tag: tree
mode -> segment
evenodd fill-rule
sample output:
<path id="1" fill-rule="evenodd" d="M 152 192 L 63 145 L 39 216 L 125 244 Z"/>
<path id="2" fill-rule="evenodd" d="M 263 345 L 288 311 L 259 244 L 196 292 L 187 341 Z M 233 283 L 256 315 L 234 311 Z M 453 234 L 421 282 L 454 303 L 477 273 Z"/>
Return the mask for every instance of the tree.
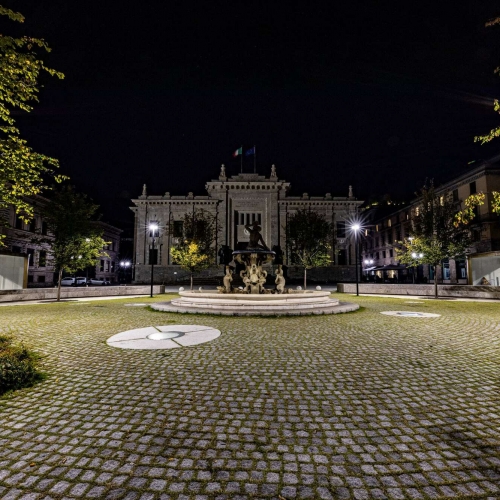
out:
<path id="1" fill-rule="evenodd" d="M 326 220 L 324 216 L 308 209 L 300 209 L 288 218 L 286 229 L 286 233 L 291 252 L 292 262 L 297 263 L 304 268 L 304 289 L 306 289 L 307 281 L 307 270 L 313 268 L 327 265 L 331 263 L 329 255 L 330 246 L 329 242 L 332 232 L 332 225 Z"/>
<path id="2" fill-rule="evenodd" d="M 400 247 L 396 251 L 399 262 L 412 266 L 427 264 L 434 267 L 434 296 L 438 298 L 437 271 L 444 259 L 455 258 L 464 254 L 472 242 L 470 223 L 475 217 L 476 207 L 483 204 L 485 197 L 483 193 L 479 193 L 472 195 L 465 200 L 465 206 L 464 210 L 458 210 L 457 203 L 450 192 L 437 193 L 432 183 L 423 187 L 420 193 L 420 202 L 416 207 L 411 219 L 410 237 L 399 243 Z"/>
<path id="3" fill-rule="evenodd" d="M 172 257 L 182 268 L 190 272 L 191 291 L 193 288 L 193 273 L 198 272 L 209 267 L 210 267 L 210 260 L 209 255 L 201 251 L 201 249 L 198 244 L 194 242 L 191 242 L 187 244 L 177 247 L 173 247 L 171 250 Z"/>
<path id="4" fill-rule="evenodd" d="M 186 213 L 182 219 L 182 235 L 177 246 L 171 248 L 172 260 L 191 273 L 191 291 L 193 288 L 193 274 L 211 266 L 211 254 L 216 250 L 212 247 L 217 237 L 217 220 L 216 216 L 202 209 L 198 209 L 190 213 Z"/>
<path id="5" fill-rule="evenodd" d="M 42 211 L 42 215 L 47 224 L 47 228 L 54 239 L 38 238 L 38 242 L 50 242 L 49 254 L 58 273 L 58 287 L 57 300 L 60 300 L 61 281 L 63 272 L 72 273 L 95 265 L 98 258 L 106 255 L 102 248 L 107 244 L 102 237 L 102 232 L 95 224 L 96 213 L 98 206 L 94 204 L 83 194 L 75 193 L 71 187 L 66 187 L 57 191 L 55 195 Z"/>
<path id="6" fill-rule="evenodd" d="M 178 244 L 181 246 L 186 246 L 192 243 L 196 243 L 199 249 L 199 251 L 208 255 L 216 250 L 212 246 L 216 240 L 217 234 L 217 223 L 216 216 L 202 209 L 198 209 L 190 213 L 186 213 L 182 219 L 183 224 L 182 229 L 182 241 Z"/>
<path id="7" fill-rule="evenodd" d="M 27 222 L 33 217 L 33 209 L 26 197 L 39 194 L 48 187 L 46 183 L 48 177 L 52 177 L 55 181 L 60 182 L 67 177 L 55 174 L 55 170 L 59 165 L 57 160 L 32 150 L 21 137 L 12 114 L 16 108 L 29 113 L 32 109 L 31 102 L 38 102 L 39 84 L 40 75 L 44 72 L 62 79 L 65 75 L 48 67 L 38 57 L 36 49 L 51 52 L 45 40 L 26 36 L 17 38 L 0 34 L 0 121 L 4 123 L 0 127 L 0 209 L 13 205 L 20 217 Z M 0 6 L 0 15 L 7 16 L 10 20 L 22 23 L 25 19 L 21 14 Z"/>

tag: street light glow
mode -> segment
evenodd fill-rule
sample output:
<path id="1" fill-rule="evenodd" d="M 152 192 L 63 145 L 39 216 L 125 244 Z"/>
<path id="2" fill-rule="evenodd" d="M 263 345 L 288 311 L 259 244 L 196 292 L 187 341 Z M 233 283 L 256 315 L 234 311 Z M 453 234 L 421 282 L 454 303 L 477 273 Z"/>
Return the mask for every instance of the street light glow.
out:
<path id="1" fill-rule="evenodd" d="M 149 229 L 152 231 L 157 231 L 158 229 L 158 224 L 154 223 L 152 223 L 149 225 Z"/>
<path id="2" fill-rule="evenodd" d="M 411 254 L 412 258 L 417 258 L 417 254 L 414 252 Z"/>
<path id="3" fill-rule="evenodd" d="M 358 223 L 356 223 L 352 225 L 352 230 L 357 231 L 359 231 L 361 229 L 361 225 Z"/>

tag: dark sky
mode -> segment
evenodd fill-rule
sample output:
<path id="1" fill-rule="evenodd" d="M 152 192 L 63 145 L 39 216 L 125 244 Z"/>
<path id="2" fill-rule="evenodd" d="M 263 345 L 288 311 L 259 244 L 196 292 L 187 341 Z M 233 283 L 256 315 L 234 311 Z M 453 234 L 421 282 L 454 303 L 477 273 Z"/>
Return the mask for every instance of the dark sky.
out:
<path id="1" fill-rule="evenodd" d="M 217 176 L 222 162 L 230 173 L 238 173 L 240 166 L 230 155 L 237 147 L 257 145 L 258 172 L 269 175 L 270 165 L 275 162 L 279 177 L 291 181 L 293 193 L 346 195 L 350 183 L 359 199 L 387 193 L 408 197 L 430 176 L 441 182 L 462 172 L 470 161 L 489 157 L 500 150 L 500 141 L 484 147 L 473 143 L 473 136 L 487 131 L 500 122 L 492 107 L 492 99 L 499 96 L 500 80 L 492 71 L 500 62 L 500 28 L 484 28 L 485 20 L 500 14 L 500 5 L 497 1 L 423 2 L 382 1 L 310 2 L 275 1 L 245 2 L 146 0 L 134 2 L 60 0 L 6 1 L 2 3 L 22 12 L 28 18 L 22 29 L 25 33 L 46 38 L 54 51 L 45 57 L 47 64 L 67 74 L 64 81 L 45 77 L 39 104 L 30 115 L 18 117 L 21 130 L 34 148 L 61 159 L 61 172 L 71 175 L 72 182 L 102 205 L 103 220 L 125 227 L 132 222 L 129 198 L 139 196 L 143 182 L 148 185 L 148 193 L 205 194 L 204 182 Z M 13 32 L 15 26 L 2 20 L 2 32 Z M 252 171 L 252 161 L 244 169 Z"/>

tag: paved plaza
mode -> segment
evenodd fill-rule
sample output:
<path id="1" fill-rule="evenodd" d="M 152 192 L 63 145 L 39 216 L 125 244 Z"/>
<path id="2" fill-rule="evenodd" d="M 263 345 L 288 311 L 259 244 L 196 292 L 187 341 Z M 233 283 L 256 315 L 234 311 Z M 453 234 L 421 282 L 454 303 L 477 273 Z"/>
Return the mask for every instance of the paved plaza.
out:
<path id="1" fill-rule="evenodd" d="M 0 499 L 239 499 L 254 498 L 367 499 L 500 498 L 500 304 L 334 295 L 361 304 L 359 312 L 329 316 L 246 318 L 162 313 L 127 304 L 151 301 L 145 298 L 7 307 L 0 308 L 0 333 L 9 333 L 43 355 L 43 367 L 49 378 L 40 384 L 0 400 Z M 107 339 L 122 331 L 168 324 L 202 325 L 222 331 L 220 337 L 196 346 L 162 350 L 120 349 L 106 344 Z M 411 311 L 441 315 L 437 317 L 382 315 L 382 311 Z"/>

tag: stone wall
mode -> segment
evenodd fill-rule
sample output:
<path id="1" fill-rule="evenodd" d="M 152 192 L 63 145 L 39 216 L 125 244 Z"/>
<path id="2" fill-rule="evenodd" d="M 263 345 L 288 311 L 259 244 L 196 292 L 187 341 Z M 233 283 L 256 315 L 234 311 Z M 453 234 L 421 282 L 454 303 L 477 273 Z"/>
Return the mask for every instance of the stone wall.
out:
<path id="1" fill-rule="evenodd" d="M 150 295 L 150 286 L 145 285 L 141 286 L 112 286 L 90 287 L 61 287 L 61 299 L 88 297 L 111 296 L 146 295 Z M 57 298 L 57 288 L 40 288 L 36 289 L 30 289 L 16 290 L 0 291 L 0 302 L 9 302 L 35 300 L 53 300 Z M 161 285 L 155 285 L 152 292 L 156 295 L 165 293 L 165 286 Z"/>
<path id="2" fill-rule="evenodd" d="M 324 283 L 335 283 L 343 281 L 355 281 L 356 277 L 356 266 L 327 266 L 325 267 L 320 267 L 308 270 L 307 273 L 307 280 L 313 282 Z M 303 280 L 304 272 L 302 267 L 289 266 L 287 275 L 288 279 L 295 281 Z"/>
<path id="3" fill-rule="evenodd" d="M 373 284 L 359 283 L 359 293 L 364 294 L 404 295 L 430 296 L 434 296 L 434 285 L 416 284 L 418 285 L 406 284 Z M 462 297 L 492 299 L 500 299 L 500 287 L 490 286 L 449 285 L 438 285 L 438 295 L 444 297 Z M 338 292 L 343 293 L 356 293 L 356 283 L 338 283 L 337 288 Z"/>
<path id="4" fill-rule="evenodd" d="M 165 284 L 174 285 L 179 281 L 184 281 L 190 278 L 190 273 L 187 271 L 182 269 L 178 266 L 154 266 L 154 283 L 165 285 Z M 134 283 L 141 284 L 147 284 L 151 282 L 151 266 L 145 265 L 135 265 L 135 276 Z M 215 266 L 197 273 L 195 275 L 196 278 L 202 278 L 221 277 L 224 275 L 223 266 Z"/>

